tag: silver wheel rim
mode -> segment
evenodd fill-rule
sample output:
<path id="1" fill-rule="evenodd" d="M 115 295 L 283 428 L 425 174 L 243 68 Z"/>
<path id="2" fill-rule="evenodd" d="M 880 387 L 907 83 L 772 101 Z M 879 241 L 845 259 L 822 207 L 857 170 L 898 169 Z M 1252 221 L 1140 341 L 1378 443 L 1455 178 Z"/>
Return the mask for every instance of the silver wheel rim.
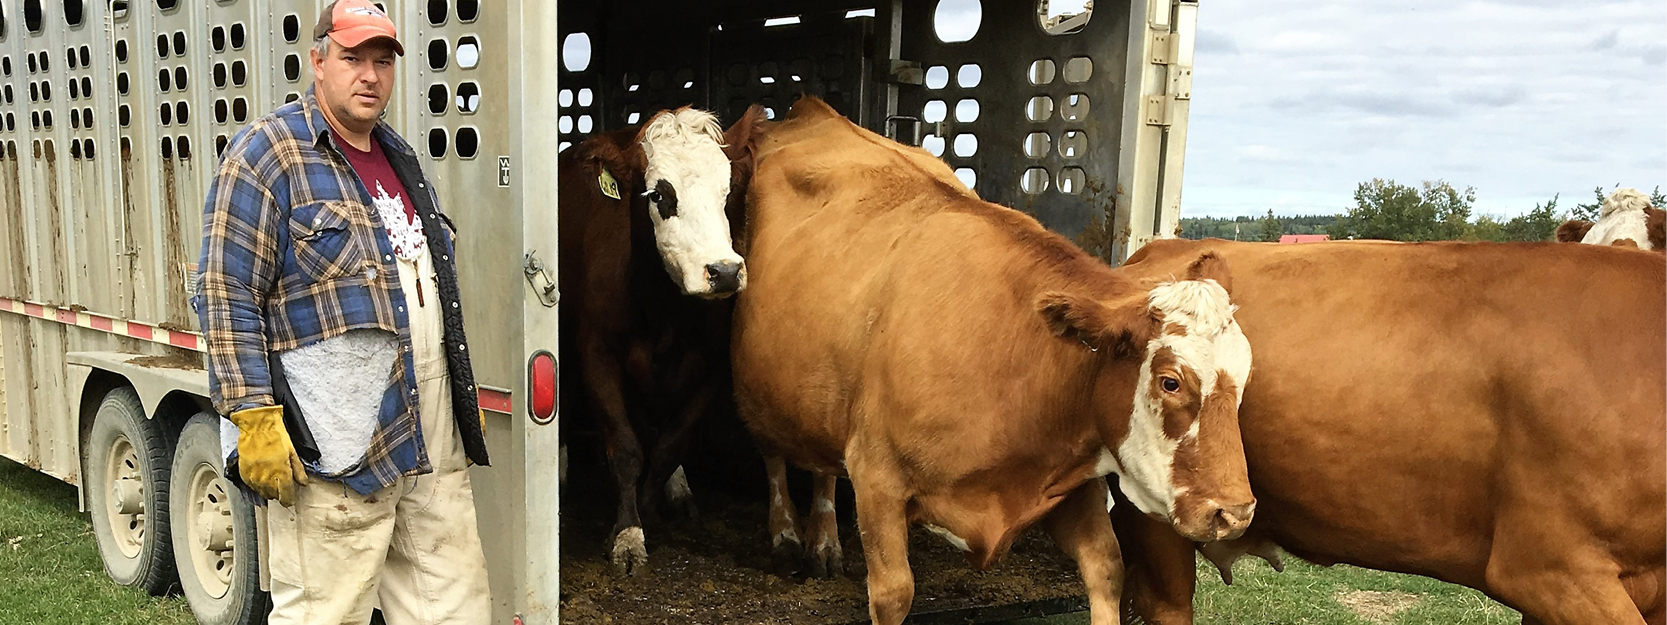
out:
<path id="1" fill-rule="evenodd" d="M 143 474 L 137 450 L 125 436 L 117 435 L 108 452 L 105 476 L 105 487 L 109 495 L 106 499 L 105 510 L 116 548 L 125 558 L 137 558 L 142 551 L 146 531 L 146 507 Z"/>
<path id="2" fill-rule="evenodd" d="M 232 506 L 229 497 L 229 485 L 212 465 L 202 462 L 193 470 L 188 487 L 189 503 L 186 540 L 189 547 L 195 576 L 200 587 L 210 596 L 217 599 L 225 596 L 230 587 L 236 562 L 236 547 L 233 529 Z"/>

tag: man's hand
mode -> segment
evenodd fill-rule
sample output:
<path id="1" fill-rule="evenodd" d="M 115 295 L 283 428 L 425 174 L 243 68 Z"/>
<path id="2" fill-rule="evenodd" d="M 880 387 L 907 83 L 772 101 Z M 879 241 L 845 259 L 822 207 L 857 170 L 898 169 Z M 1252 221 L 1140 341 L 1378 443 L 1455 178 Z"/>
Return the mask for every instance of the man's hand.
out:
<path id="1" fill-rule="evenodd" d="M 240 429 L 237 446 L 239 455 L 239 472 L 245 484 L 264 498 L 277 501 L 285 507 L 294 506 L 296 485 L 305 486 L 308 482 L 305 469 L 284 428 L 283 421 L 283 410 L 281 406 L 266 406 L 233 412 L 229 417 Z"/>

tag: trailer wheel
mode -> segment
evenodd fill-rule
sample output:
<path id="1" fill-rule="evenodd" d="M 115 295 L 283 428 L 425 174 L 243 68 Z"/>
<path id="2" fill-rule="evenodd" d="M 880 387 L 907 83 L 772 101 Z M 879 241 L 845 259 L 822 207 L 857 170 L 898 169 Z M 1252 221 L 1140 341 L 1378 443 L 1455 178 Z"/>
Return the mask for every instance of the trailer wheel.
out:
<path id="1" fill-rule="evenodd" d="M 224 459 L 221 455 L 219 433 L 221 419 L 212 413 L 200 413 L 191 418 L 182 431 L 173 460 L 171 494 L 173 557 L 178 566 L 181 586 L 198 623 L 205 625 L 248 625 L 263 622 L 270 607 L 269 594 L 259 589 L 259 566 L 254 508 L 242 493 L 223 477 Z"/>
<path id="2" fill-rule="evenodd" d="M 107 573 L 118 584 L 139 588 L 156 597 L 169 591 L 175 582 L 175 567 L 169 537 L 168 509 L 169 474 L 173 443 L 164 424 L 146 417 L 136 391 L 123 386 L 110 391 L 99 406 L 89 438 L 83 477 L 95 539 Z"/>

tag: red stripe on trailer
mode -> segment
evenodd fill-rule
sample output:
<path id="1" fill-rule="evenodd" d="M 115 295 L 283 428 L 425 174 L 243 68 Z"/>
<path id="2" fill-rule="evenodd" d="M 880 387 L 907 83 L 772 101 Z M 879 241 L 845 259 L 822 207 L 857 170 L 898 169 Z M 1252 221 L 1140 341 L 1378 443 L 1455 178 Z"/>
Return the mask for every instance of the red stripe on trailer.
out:
<path id="1" fill-rule="evenodd" d="M 127 323 L 127 335 L 137 338 L 148 340 L 152 340 L 153 336 L 153 327 L 144 324 L 131 321 Z"/>
<path id="2" fill-rule="evenodd" d="M 508 392 L 489 389 L 483 387 L 478 389 L 478 402 L 481 409 L 506 414 L 513 414 L 513 404 L 511 394 Z"/>
<path id="3" fill-rule="evenodd" d="M 62 309 L 55 309 L 55 319 L 60 322 L 71 325 L 76 325 L 78 320 L 76 312 L 72 310 Z"/>
<path id="4" fill-rule="evenodd" d="M 25 302 L 24 305 L 24 314 L 35 317 L 41 318 L 45 318 L 44 308 L 38 304 L 33 304 Z"/>
<path id="5" fill-rule="evenodd" d="M 88 314 L 89 326 L 93 329 L 109 332 L 113 332 L 114 326 L 114 320 L 110 318 L 92 314 Z"/>
<path id="6" fill-rule="evenodd" d="M 198 341 L 198 337 L 191 334 L 174 331 L 170 331 L 168 339 L 168 343 L 175 346 L 193 350 L 197 350 Z"/>

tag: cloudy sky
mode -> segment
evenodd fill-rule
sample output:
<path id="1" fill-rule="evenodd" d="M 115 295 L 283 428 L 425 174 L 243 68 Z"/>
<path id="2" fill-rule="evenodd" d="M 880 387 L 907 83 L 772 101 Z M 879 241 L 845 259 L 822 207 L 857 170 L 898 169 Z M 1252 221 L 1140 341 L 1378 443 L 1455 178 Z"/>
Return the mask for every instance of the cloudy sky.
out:
<path id="1" fill-rule="evenodd" d="M 1593 186 L 1667 187 L 1667 3 L 1661 0 L 1564 2 L 1551 0 L 1490 1 L 1408 0 L 1349 2 L 1205 0 L 1200 3 L 1193 95 L 1183 193 L 1184 216 L 1263 214 L 1334 213 L 1350 207 L 1356 183 L 1378 176 L 1409 184 L 1438 179 L 1477 189 L 1477 212 L 1514 216 L 1561 192 L 1561 207 L 1590 199 Z"/>

